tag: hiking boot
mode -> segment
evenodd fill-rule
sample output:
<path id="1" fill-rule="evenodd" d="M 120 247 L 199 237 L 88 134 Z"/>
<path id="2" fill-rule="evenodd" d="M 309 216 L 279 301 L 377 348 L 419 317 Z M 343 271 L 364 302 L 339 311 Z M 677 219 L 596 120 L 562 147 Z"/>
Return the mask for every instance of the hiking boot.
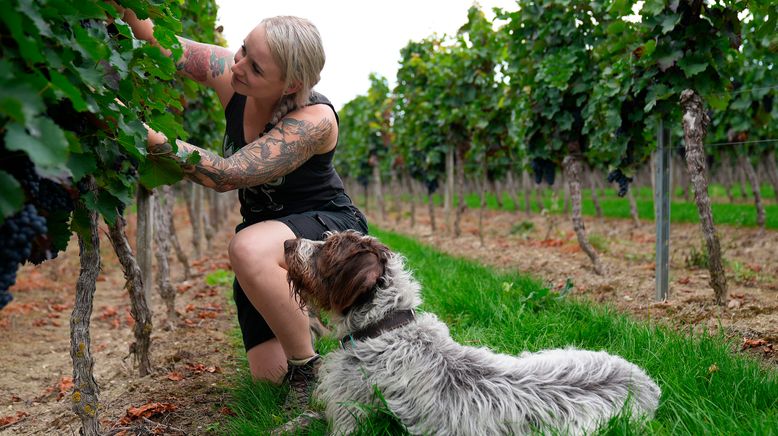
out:
<path id="1" fill-rule="evenodd" d="M 288 370 L 284 378 L 284 383 L 288 384 L 289 390 L 283 407 L 286 412 L 291 412 L 295 410 L 304 410 L 309 404 L 313 389 L 317 380 L 318 372 L 321 362 L 321 355 L 315 354 L 312 358 L 302 361 L 298 361 L 288 360 Z"/>

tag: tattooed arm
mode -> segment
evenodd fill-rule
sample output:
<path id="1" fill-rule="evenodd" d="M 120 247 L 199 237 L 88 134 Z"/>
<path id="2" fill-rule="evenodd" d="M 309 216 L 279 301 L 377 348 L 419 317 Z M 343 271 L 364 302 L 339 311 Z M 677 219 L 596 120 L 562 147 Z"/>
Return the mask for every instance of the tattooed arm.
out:
<path id="1" fill-rule="evenodd" d="M 221 192 L 255 186 L 272 181 L 295 170 L 315 154 L 324 153 L 334 148 L 337 136 L 336 125 L 333 112 L 325 105 L 314 105 L 293 112 L 285 117 L 267 134 L 242 148 L 228 158 L 223 158 L 211 152 L 179 140 L 175 141 L 179 151 L 174 155 L 171 145 L 164 136 L 156 132 L 149 132 L 149 155 L 173 158 L 182 166 L 185 176 L 190 180 Z M 185 156 L 197 151 L 200 155 L 200 161 L 193 165 L 185 163 Z"/>
<path id="2" fill-rule="evenodd" d="M 232 74 L 230 68 L 234 62 L 234 56 L 228 49 L 219 46 L 201 43 L 181 37 L 177 37 L 183 49 L 182 55 L 176 62 L 176 66 L 179 73 L 204 85 L 213 88 L 217 93 L 223 106 L 227 104 L 233 93 L 230 83 Z M 156 46 L 167 56 L 171 56 L 172 52 L 161 47 L 153 35 L 153 22 L 149 19 L 139 20 L 134 12 L 130 9 L 124 9 L 124 18 L 133 31 L 136 38 L 147 41 Z"/>

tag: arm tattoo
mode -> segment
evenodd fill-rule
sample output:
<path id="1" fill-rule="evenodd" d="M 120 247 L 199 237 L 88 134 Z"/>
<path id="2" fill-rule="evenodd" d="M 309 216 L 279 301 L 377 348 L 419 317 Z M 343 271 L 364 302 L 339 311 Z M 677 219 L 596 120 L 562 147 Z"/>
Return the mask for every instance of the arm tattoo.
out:
<path id="1" fill-rule="evenodd" d="M 185 176 L 195 182 L 220 191 L 251 187 L 267 183 L 292 172 L 313 156 L 320 147 L 330 136 L 333 130 L 332 122 L 325 118 L 316 123 L 287 117 L 281 120 L 270 133 L 244 147 L 227 159 L 220 157 L 214 153 L 179 140 L 177 141 L 178 153 L 173 154 L 171 145 L 166 143 L 154 147 L 152 156 L 164 155 L 175 160 L 182 166 Z M 186 164 L 185 156 L 196 151 L 202 156 L 197 164 Z"/>
<path id="2" fill-rule="evenodd" d="M 184 52 L 182 57 L 176 65 L 178 71 L 182 71 L 198 82 L 205 82 L 208 78 L 209 72 L 211 78 L 215 78 L 225 73 L 229 66 L 231 57 L 226 50 L 219 47 L 192 41 L 184 38 L 179 38 L 184 47 Z"/>

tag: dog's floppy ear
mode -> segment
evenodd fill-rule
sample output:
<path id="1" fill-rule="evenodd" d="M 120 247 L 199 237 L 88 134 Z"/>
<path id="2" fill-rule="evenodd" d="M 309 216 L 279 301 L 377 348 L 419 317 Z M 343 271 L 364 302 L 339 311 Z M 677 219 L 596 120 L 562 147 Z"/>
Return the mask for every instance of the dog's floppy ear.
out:
<path id="1" fill-rule="evenodd" d="M 377 253 L 369 252 L 362 252 L 350 259 L 342 268 L 330 294 L 330 307 L 337 312 L 344 313 L 356 302 L 371 296 L 378 281 L 384 273 L 385 260 L 380 258 Z"/>

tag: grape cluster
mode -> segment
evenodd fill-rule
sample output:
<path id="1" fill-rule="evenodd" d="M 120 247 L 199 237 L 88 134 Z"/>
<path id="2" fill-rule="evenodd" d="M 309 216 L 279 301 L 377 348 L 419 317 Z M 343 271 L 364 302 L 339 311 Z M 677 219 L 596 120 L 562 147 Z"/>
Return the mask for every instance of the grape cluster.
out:
<path id="1" fill-rule="evenodd" d="M 550 186 L 554 184 L 556 172 L 556 166 L 553 161 L 541 158 L 534 158 L 531 162 L 531 166 L 534 176 L 535 183 L 540 184 L 544 179 L 548 184 Z"/>
<path id="2" fill-rule="evenodd" d="M 433 179 L 431 180 L 426 180 L 425 184 L 427 188 L 428 192 L 428 195 L 431 195 L 436 192 L 439 187 L 438 181 L 437 179 Z"/>
<path id="3" fill-rule="evenodd" d="M 629 185 L 633 179 L 624 175 L 620 168 L 610 172 L 607 177 L 607 181 L 610 183 L 616 182 L 619 186 L 618 196 L 623 197 L 628 193 Z"/>
<path id="4" fill-rule="evenodd" d="M 36 237 L 47 234 L 46 220 L 40 216 L 34 205 L 28 204 L 16 214 L 6 219 L 0 228 L 0 241 L 4 241 L 0 249 L 0 292 L 6 292 L 15 283 L 18 266 L 30 256 L 33 243 Z M 10 295 L 1 295 L 0 300 L 0 309 L 9 301 Z"/>

